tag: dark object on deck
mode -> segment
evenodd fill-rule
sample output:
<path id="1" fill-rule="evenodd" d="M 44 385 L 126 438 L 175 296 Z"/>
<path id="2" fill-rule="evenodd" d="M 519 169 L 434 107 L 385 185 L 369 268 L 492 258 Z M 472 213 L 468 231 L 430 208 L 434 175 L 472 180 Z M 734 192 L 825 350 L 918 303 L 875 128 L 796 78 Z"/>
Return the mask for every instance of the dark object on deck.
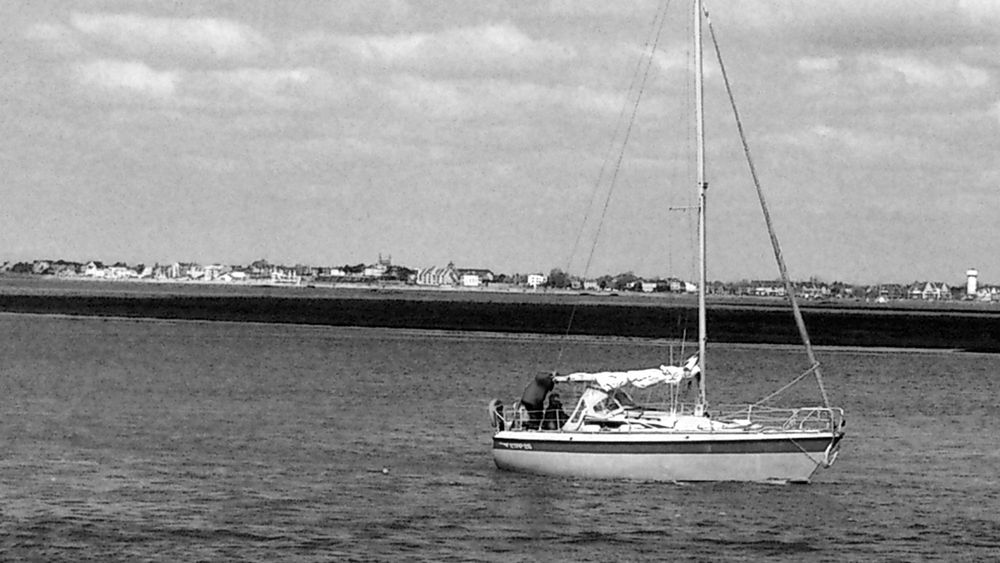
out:
<path id="1" fill-rule="evenodd" d="M 562 404 L 557 393 L 552 393 L 549 398 L 548 405 L 545 411 L 542 423 L 542 428 L 546 430 L 556 430 L 561 429 L 568 419 L 568 415 L 564 412 Z"/>
<path id="2" fill-rule="evenodd" d="M 528 414 L 529 418 L 525 426 L 528 429 L 537 429 L 540 427 L 544 413 L 545 399 L 548 394 L 554 387 L 553 374 L 549 373 L 536 375 L 528 384 L 522 393 L 521 402 Z"/>

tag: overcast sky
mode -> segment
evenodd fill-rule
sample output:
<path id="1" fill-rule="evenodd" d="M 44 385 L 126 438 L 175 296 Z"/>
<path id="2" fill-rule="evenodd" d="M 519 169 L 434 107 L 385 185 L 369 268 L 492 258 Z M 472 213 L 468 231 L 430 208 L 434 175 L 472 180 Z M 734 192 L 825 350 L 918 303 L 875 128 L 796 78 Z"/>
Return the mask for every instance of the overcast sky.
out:
<path id="1" fill-rule="evenodd" d="M 582 274 L 604 196 L 618 152 L 610 152 L 622 112 L 631 113 L 629 90 L 660 3 L 564 0 L 513 2 L 162 0 L 13 0 L 0 3 L 0 101 L 0 260 L 56 258 L 84 261 L 247 263 L 261 257 L 277 263 L 327 265 L 375 261 L 379 252 L 408 267 L 454 264 L 511 273 L 564 268 Z M 792 275 L 862 283 L 923 280 L 962 281 L 966 268 L 979 267 L 984 281 L 1000 282 L 1000 3 L 992 0 L 881 1 L 750 0 L 707 2 Z M 682 110 L 691 107 L 687 9 L 672 1 L 589 273 L 691 276 L 692 213 L 675 209 L 694 203 L 693 167 L 681 155 L 694 143 Z M 776 271 L 713 57 L 707 56 L 710 266 L 712 279 L 773 278 Z M 584 217 L 590 218 L 581 243 L 575 245 Z"/>

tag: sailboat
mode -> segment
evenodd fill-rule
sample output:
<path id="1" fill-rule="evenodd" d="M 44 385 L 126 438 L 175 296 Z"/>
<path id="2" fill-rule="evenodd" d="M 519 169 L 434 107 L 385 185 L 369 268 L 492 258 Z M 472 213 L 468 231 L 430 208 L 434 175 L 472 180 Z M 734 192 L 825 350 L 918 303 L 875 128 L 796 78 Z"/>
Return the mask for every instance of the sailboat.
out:
<path id="1" fill-rule="evenodd" d="M 743 132 L 723 65 L 722 73 L 772 243 L 774 254 L 810 365 L 808 369 L 783 388 L 757 403 L 733 406 L 709 405 L 706 387 L 708 374 L 707 351 L 705 201 L 706 197 L 702 45 L 703 21 L 707 21 L 714 43 L 715 35 L 701 0 L 694 0 L 693 41 L 694 45 L 699 261 L 697 353 L 676 365 L 669 364 L 637 369 L 614 369 L 600 372 L 548 373 L 533 378 L 521 399 L 506 407 L 496 398 L 487 407 L 493 431 L 492 452 L 496 466 L 502 470 L 566 477 L 652 481 L 699 481 L 808 482 L 820 468 L 830 467 L 835 461 L 844 435 L 844 409 L 831 407 L 824 387 L 819 363 L 815 358 Z M 823 404 L 779 409 L 767 405 L 769 399 L 811 374 L 816 378 Z M 576 404 L 567 414 L 555 397 L 556 385 L 578 387 Z M 640 389 L 659 390 L 663 401 L 639 404 L 632 397 Z M 692 403 L 681 402 L 682 388 L 697 382 L 697 399 Z"/>

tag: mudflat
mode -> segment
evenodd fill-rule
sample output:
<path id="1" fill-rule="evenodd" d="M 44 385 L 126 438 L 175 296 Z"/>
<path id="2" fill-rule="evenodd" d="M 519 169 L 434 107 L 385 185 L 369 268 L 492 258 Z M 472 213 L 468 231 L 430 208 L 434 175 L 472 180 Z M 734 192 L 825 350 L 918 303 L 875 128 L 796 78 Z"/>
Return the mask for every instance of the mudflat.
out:
<path id="1" fill-rule="evenodd" d="M 692 340 L 697 331 L 696 301 L 692 296 L 558 292 L 423 290 L 405 286 L 343 288 L 325 287 L 283 287 L 125 282 L 96 282 L 9 278 L 0 280 L 0 312 L 140 318 L 179 319 L 440 330 L 611 336 Z M 932 303 L 909 301 L 881 304 L 837 300 L 803 303 L 803 313 L 814 345 L 829 346 L 956 349 L 979 352 L 1000 352 L 1000 305 L 951 301 Z M 787 303 L 781 299 L 718 297 L 709 300 L 710 342 L 795 345 L 800 340 Z"/>

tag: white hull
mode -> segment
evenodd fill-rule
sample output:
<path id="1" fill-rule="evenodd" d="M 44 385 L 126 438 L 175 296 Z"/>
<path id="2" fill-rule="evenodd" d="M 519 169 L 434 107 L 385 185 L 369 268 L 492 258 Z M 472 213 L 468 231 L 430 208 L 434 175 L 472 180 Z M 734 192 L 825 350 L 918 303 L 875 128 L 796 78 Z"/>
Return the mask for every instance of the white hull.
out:
<path id="1" fill-rule="evenodd" d="M 808 482 L 818 468 L 832 464 L 842 434 L 829 432 L 757 433 L 688 433 L 658 432 L 612 436 L 604 433 L 506 431 L 495 434 L 493 448 L 495 464 L 502 470 L 566 477 L 601 479 L 627 479 L 645 481 L 763 481 Z"/>

